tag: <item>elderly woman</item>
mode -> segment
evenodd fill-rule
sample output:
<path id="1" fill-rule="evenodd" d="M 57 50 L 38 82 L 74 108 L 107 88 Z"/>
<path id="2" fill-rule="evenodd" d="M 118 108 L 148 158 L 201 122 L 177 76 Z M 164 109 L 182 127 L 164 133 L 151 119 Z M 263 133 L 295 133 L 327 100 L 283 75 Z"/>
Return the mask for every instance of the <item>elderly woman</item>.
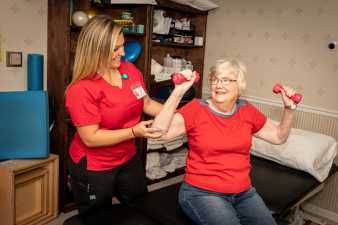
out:
<path id="1" fill-rule="evenodd" d="M 171 95 L 166 102 L 162 110 L 155 119 L 153 127 L 163 130 L 162 138 L 167 139 L 186 133 L 188 137 L 189 150 L 186 162 L 186 173 L 179 194 L 179 203 L 185 213 L 199 225 L 271 225 L 276 224 L 271 214 L 251 183 L 250 174 L 250 148 L 253 136 L 275 144 L 282 144 L 287 140 L 291 126 L 295 107 L 294 103 L 287 97 L 295 92 L 288 87 L 281 93 L 284 105 L 284 111 L 279 125 L 275 125 L 251 104 L 239 98 L 246 86 L 245 76 L 246 72 L 245 66 L 240 61 L 221 59 L 210 69 L 209 78 L 211 90 L 211 100 L 195 99 L 177 111 L 175 111 L 184 93 L 193 84 L 196 74 L 190 71 L 182 71 L 183 74 L 188 81 L 176 86 Z"/>

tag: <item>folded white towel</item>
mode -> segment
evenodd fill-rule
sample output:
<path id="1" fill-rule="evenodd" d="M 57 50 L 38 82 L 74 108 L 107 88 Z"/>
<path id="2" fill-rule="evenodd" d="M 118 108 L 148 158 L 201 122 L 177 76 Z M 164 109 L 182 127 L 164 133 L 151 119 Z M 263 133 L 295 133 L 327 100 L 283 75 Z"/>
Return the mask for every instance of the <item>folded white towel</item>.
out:
<path id="1" fill-rule="evenodd" d="M 160 167 L 160 156 L 159 152 L 149 152 L 148 154 L 147 152 L 146 163 L 146 170 L 147 170 L 152 167 Z"/>
<path id="2" fill-rule="evenodd" d="M 147 149 L 155 149 L 166 148 L 168 151 L 176 149 L 181 146 L 185 143 L 187 142 L 187 136 L 185 135 L 181 135 L 168 140 L 158 139 L 148 139 L 147 142 Z"/>

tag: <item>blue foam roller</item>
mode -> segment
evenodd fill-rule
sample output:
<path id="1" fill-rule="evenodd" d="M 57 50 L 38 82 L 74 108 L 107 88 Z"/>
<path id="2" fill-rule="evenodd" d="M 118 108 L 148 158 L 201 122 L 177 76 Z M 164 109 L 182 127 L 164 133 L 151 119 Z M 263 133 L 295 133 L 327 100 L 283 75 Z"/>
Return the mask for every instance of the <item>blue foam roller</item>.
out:
<path id="1" fill-rule="evenodd" d="M 27 86 L 28 90 L 43 90 L 43 80 L 44 60 L 43 55 L 39 54 L 28 54 L 28 61 L 27 59 L 28 67 L 27 65 L 28 73 Z"/>
<path id="2" fill-rule="evenodd" d="M 0 92 L 0 128 L 1 132 L 0 139 L 0 159 L 40 158 L 49 157 L 49 123 L 48 96 L 46 91 L 18 91 L 16 92 Z"/>

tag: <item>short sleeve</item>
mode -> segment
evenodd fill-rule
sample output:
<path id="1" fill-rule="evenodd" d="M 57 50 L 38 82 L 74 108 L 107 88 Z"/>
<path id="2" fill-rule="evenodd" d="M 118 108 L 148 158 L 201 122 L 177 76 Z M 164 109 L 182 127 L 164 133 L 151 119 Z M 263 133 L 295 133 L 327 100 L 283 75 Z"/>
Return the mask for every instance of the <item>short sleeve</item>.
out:
<path id="1" fill-rule="evenodd" d="M 179 109 L 177 112 L 181 114 L 184 119 L 185 127 L 187 132 L 188 132 L 194 127 L 195 123 L 196 116 L 198 112 L 197 113 L 199 101 L 196 99 L 194 99 Z"/>
<path id="2" fill-rule="evenodd" d="M 254 106 L 251 104 L 249 104 L 250 113 L 251 117 L 250 115 L 252 126 L 252 133 L 255 133 L 259 131 L 264 125 L 265 124 L 267 119 L 265 115 Z"/>
<path id="3" fill-rule="evenodd" d="M 99 112 L 98 102 L 97 102 L 94 94 L 86 87 L 82 85 L 73 84 L 75 85 L 70 86 L 66 93 L 65 99 L 66 103 L 66 107 L 69 114 L 74 125 L 75 126 L 82 126 L 95 124 L 99 124 L 101 120 L 100 111 Z"/>

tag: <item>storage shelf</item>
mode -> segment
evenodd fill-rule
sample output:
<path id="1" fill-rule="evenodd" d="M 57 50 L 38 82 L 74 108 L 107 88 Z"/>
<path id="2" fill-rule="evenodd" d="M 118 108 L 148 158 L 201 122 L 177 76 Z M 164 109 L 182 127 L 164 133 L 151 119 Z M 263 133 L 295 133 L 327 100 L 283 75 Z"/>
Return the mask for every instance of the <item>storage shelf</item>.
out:
<path id="1" fill-rule="evenodd" d="M 132 32 L 124 32 L 122 33 L 126 36 L 139 36 L 141 37 L 146 35 L 144 33 Z M 71 26 L 70 27 L 70 31 L 73 32 L 80 32 L 82 28 L 83 27 L 80 27 L 73 25 Z"/>
<path id="2" fill-rule="evenodd" d="M 168 179 L 174 177 L 181 175 L 185 173 L 185 167 L 184 167 L 176 169 L 174 172 L 170 173 L 168 173 L 167 176 L 166 176 L 162 178 L 151 180 L 152 179 L 147 179 L 147 183 L 148 185 L 157 183 Z"/>
<path id="3" fill-rule="evenodd" d="M 170 42 L 166 43 L 164 43 L 156 42 L 152 41 L 152 45 L 155 46 L 171 47 L 189 48 L 201 48 L 204 46 L 200 46 L 189 44 L 173 43 Z"/>
<path id="4" fill-rule="evenodd" d="M 207 15 L 208 12 L 207 11 L 203 11 L 193 8 L 192 8 L 188 6 L 179 4 L 175 2 L 164 0 L 157 0 L 157 4 L 159 5 L 155 6 L 155 8 L 163 9 L 167 9 L 180 12 L 181 13 L 187 13 L 196 14 Z"/>
<path id="5" fill-rule="evenodd" d="M 72 10 L 91 10 L 96 11 L 97 15 L 102 14 L 110 15 L 114 19 L 118 19 L 123 11 L 132 11 L 134 24 L 144 24 L 144 33 L 130 32 L 124 33 L 127 41 L 136 40 L 142 45 L 142 51 L 138 58 L 134 63 L 135 65 L 144 76 L 144 80 L 150 96 L 155 96 L 159 88 L 166 85 L 173 85 L 171 80 L 158 83 L 154 83 L 154 77 L 150 74 L 151 68 L 151 58 L 162 64 L 165 55 L 180 56 L 188 60 L 194 65 L 194 69 L 201 73 L 201 79 L 203 78 L 204 54 L 205 46 L 196 46 L 192 44 L 170 43 L 163 43 L 153 42 L 153 22 L 154 10 L 160 9 L 165 11 L 167 16 L 176 19 L 187 17 L 191 22 L 191 31 L 174 30 L 170 37 L 173 38 L 178 35 L 187 36 L 196 36 L 206 37 L 206 25 L 208 12 L 198 10 L 188 6 L 167 0 L 156 0 L 159 5 L 137 4 L 110 4 L 106 7 L 102 8 L 92 4 L 91 0 L 80 0 L 76 1 L 76 6 L 72 8 L 70 4 L 60 4 L 60 0 L 48 0 L 48 7 L 48 50 L 48 79 L 47 83 L 49 95 L 55 102 L 52 113 L 57 129 L 53 129 L 53 135 L 51 135 L 51 151 L 60 156 L 60 168 L 59 173 L 60 179 L 59 194 L 59 209 L 62 211 L 70 209 L 74 207 L 74 199 L 68 188 L 68 175 L 66 162 L 68 149 L 76 129 L 72 124 L 64 106 L 64 90 L 70 82 L 78 38 L 82 27 L 78 27 L 74 25 L 70 25 L 69 21 Z M 144 139 L 138 139 L 137 147 L 145 165 L 147 145 Z M 201 97 L 202 89 L 202 83 L 200 82 L 193 86 L 196 93 L 196 97 Z M 161 179 L 160 180 L 164 180 L 184 173 L 184 169 L 178 169 L 178 170 Z M 149 182 L 156 184 L 159 180 Z M 183 101 L 179 106 L 188 103 Z M 181 41 L 180 39 L 170 39 L 170 40 Z"/>
<path id="6" fill-rule="evenodd" d="M 132 32 L 123 32 L 125 36 L 145 36 L 145 34 L 144 33 Z"/>

